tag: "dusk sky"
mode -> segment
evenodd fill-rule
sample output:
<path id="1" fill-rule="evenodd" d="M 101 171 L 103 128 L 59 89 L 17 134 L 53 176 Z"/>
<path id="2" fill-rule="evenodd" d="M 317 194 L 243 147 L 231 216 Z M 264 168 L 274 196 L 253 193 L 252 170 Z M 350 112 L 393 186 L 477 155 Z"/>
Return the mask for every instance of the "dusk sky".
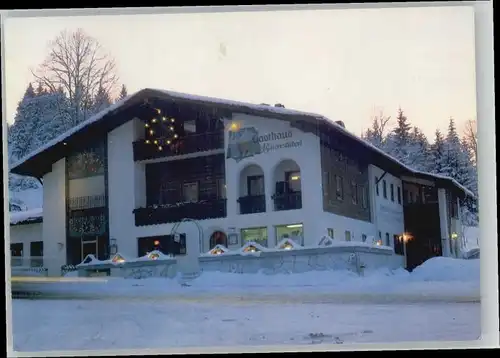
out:
<path id="1" fill-rule="evenodd" d="M 473 7 L 458 7 L 285 11 L 149 15 L 12 18 L 5 20 L 5 66 L 7 119 L 11 123 L 19 101 L 32 77 L 30 70 L 40 64 L 46 55 L 48 42 L 63 30 L 82 29 L 97 40 L 116 60 L 120 82 L 125 84 L 131 93 L 146 87 L 171 90 L 254 103 L 283 103 L 286 107 L 320 114 L 345 122 L 347 129 L 358 135 L 370 125 L 372 116 L 382 110 L 394 119 L 399 105 L 403 108 L 412 124 L 419 126 L 431 140 L 437 127 L 445 131 L 450 117 L 455 117 L 460 130 L 463 122 L 476 117 L 474 26 Z"/>

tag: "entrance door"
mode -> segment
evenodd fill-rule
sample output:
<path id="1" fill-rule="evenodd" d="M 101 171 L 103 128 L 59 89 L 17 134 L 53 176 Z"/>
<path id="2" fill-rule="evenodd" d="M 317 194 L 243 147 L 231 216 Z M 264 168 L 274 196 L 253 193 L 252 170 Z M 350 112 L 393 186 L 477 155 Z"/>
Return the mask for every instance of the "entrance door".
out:
<path id="1" fill-rule="evenodd" d="M 83 261 L 86 257 L 86 256 L 90 254 L 97 258 L 99 253 L 98 246 L 98 241 L 97 237 L 93 238 L 86 237 L 82 237 L 81 242 L 81 261 Z"/>

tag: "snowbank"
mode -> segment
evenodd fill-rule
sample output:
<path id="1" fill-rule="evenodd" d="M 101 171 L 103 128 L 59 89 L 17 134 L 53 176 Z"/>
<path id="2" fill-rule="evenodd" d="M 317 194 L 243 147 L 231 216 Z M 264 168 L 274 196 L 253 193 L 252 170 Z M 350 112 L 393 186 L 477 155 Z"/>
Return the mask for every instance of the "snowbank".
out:
<path id="1" fill-rule="evenodd" d="M 479 301 L 479 260 L 463 260 L 438 257 L 430 260 L 410 273 L 402 269 L 393 271 L 386 269 L 366 271 L 363 277 L 349 271 L 319 271 L 296 274 L 284 274 L 266 275 L 262 273 L 254 274 L 242 274 L 211 272 L 204 272 L 197 278 L 189 282 L 189 287 L 181 285 L 179 280 L 162 278 L 131 279 L 102 277 L 99 282 L 86 281 L 82 279 L 70 284 L 64 282 L 47 284 L 39 283 L 28 284 L 22 283 L 26 289 L 37 290 L 45 295 L 70 298 L 129 298 L 178 299 L 179 297 L 202 300 L 215 300 L 220 299 L 252 301 L 343 302 L 390 302 L 431 301 L 436 300 L 456 302 L 467 301 Z"/>
<path id="2" fill-rule="evenodd" d="M 414 269 L 411 275 L 411 280 L 422 281 L 444 281 L 448 282 L 453 281 L 479 282 L 480 278 L 480 260 L 468 260 L 443 257 L 435 257 L 425 262 L 420 266 Z"/>

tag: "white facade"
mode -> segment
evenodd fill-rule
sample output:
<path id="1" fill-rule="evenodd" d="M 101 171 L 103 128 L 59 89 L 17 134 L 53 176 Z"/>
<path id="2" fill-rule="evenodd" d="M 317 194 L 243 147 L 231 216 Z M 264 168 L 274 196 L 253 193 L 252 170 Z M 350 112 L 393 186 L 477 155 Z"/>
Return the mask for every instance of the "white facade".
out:
<path id="1" fill-rule="evenodd" d="M 263 138 L 271 133 L 286 133 L 291 136 L 283 140 L 273 140 L 261 142 L 262 153 L 239 160 L 231 158 L 227 159 L 225 164 L 226 176 L 227 215 L 226 222 L 237 232 L 241 229 L 267 227 L 268 233 L 268 245 L 274 247 L 280 239 L 275 237 L 275 225 L 286 225 L 303 224 L 305 235 L 303 245 L 314 245 L 325 232 L 317 224 L 318 217 L 322 214 L 322 200 L 320 146 L 318 137 L 310 133 L 306 133 L 291 127 L 288 122 L 239 114 L 234 116 L 231 122 L 226 121 L 226 125 L 234 124 L 242 128 L 254 127 Z M 302 209 L 279 211 L 274 211 L 274 202 L 272 197 L 275 192 L 275 182 L 284 180 L 284 172 L 288 170 L 300 171 L 302 198 Z M 265 187 L 266 211 L 261 213 L 239 215 L 240 210 L 237 199 L 246 193 L 246 177 L 255 173 L 260 171 L 264 175 Z M 295 143 L 285 148 L 280 146 L 291 142 Z M 224 141 L 228 144 L 228 130 Z M 237 246 L 241 246 L 241 238 Z"/>
<path id="2" fill-rule="evenodd" d="M 22 255 L 19 257 L 12 257 L 13 265 L 28 267 L 31 265 L 30 258 L 34 256 L 30 251 L 30 246 L 32 242 L 38 242 L 43 241 L 43 228 L 42 230 L 43 223 L 34 223 L 15 225 L 10 225 L 10 244 L 22 244 Z"/>
<path id="3" fill-rule="evenodd" d="M 210 236 L 216 231 L 238 234 L 238 240 L 228 245 L 231 250 L 242 246 L 241 229 L 267 228 L 267 246 L 273 247 L 282 239 L 276 235 L 276 226 L 289 225 L 302 225 L 303 233 L 302 245 L 314 247 L 330 228 L 335 240 L 352 241 L 381 240 L 382 245 L 394 247 L 394 237 L 404 232 L 404 221 L 401 179 L 373 165 L 368 166 L 368 198 L 371 216 L 369 221 L 358 220 L 323 211 L 322 173 L 320 141 L 317 135 L 294 128 L 288 121 L 233 113 L 233 118 L 224 120 L 227 128 L 250 129 L 259 135 L 259 150 L 241 155 L 228 155 L 228 145 L 231 141 L 229 130 L 225 130 L 225 193 L 227 201 L 227 217 L 182 223 L 176 230 L 185 234 L 187 238 L 187 256 L 177 258 L 181 265 L 195 257 L 201 252 L 207 252 L 210 248 Z M 174 223 L 140 226 L 135 225 L 134 209 L 146 206 L 146 166 L 148 162 L 180 160 L 190 157 L 211 155 L 222 151 L 205 152 L 147 161 L 134 161 L 133 142 L 143 137 L 144 126 L 139 119 L 132 119 L 107 134 L 107 175 L 109 215 L 109 238 L 116 241 L 117 251 L 126 257 L 138 257 L 138 238 L 171 234 Z M 61 266 L 66 264 L 66 178 L 65 157 L 53 164 L 52 170 L 43 177 L 43 232 L 45 256 L 50 257 L 47 264 L 49 275 L 59 274 Z M 284 172 L 300 172 L 300 186 L 302 204 L 300 209 L 276 211 L 273 198 L 277 182 L 284 181 Z M 238 199 L 247 193 L 247 176 L 264 175 L 265 212 L 241 215 Z M 103 195 L 105 191 L 105 175 L 88 178 L 70 180 L 68 191 L 70 198 L 94 195 Z M 442 224 L 443 254 L 449 256 L 448 226 Z M 447 218 L 446 206 L 441 204 L 445 190 L 439 188 L 440 214 Z M 377 192 L 376 178 L 380 179 Z M 384 196 L 383 182 L 387 188 Z M 237 151 L 246 151 L 241 146 Z"/>
<path id="4" fill-rule="evenodd" d="M 369 176 L 372 220 L 375 226 L 374 237 L 378 240 L 382 240 L 383 245 L 394 247 L 394 235 L 401 235 L 404 231 L 404 220 L 402 192 L 402 181 L 398 178 L 386 172 L 375 166 L 369 165 Z M 386 195 L 384 195 L 384 182 L 386 187 Z M 378 187 L 378 195 L 377 192 L 377 185 Z M 378 179 L 378 185 L 376 182 Z"/>
<path id="5" fill-rule="evenodd" d="M 46 174 L 43 178 L 43 227 L 44 257 L 48 257 L 46 265 L 44 264 L 48 271 L 48 276 L 56 276 L 60 275 L 61 266 L 66 263 L 66 183 L 66 162 L 64 157 L 52 165 L 52 171 Z"/>

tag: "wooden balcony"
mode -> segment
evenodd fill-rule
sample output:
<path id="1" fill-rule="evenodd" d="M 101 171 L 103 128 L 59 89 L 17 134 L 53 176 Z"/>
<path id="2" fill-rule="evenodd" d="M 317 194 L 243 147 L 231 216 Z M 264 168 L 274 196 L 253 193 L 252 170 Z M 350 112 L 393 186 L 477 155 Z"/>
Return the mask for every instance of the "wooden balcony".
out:
<path id="1" fill-rule="evenodd" d="M 240 206 L 240 214 L 244 214 L 261 213 L 266 211 L 266 206 L 265 195 L 260 195 L 258 196 L 249 196 L 241 197 L 237 200 Z"/>
<path id="2" fill-rule="evenodd" d="M 155 225 L 168 223 L 179 222 L 186 218 L 196 220 L 201 220 L 227 217 L 226 206 L 226 199 L 216 199 L 218 200 L 205 201 L 190 203 L 184 203 L 177 205 L 157 207 L 138 208 L 134 210 L 135 220 L 135 225 L 140 226 Z"/>
<path id="3" fill-rule="evenodd" d="M 275 211 L 293 210 L 302 208 L 302 200 L 301 191 L 296 192 L 291 192 L 273 196 L 274 203 L 274 207 Z"/>
<path id="4" fill-rule="evenodd" d="M 106 195 L 94 195 L 92 196 L 87 196 L 68 198 L 68 206 L 70 210 L 81 210 L 104 207 L 106 204 Z"/>
<path id="5" fill-rule="evenodd" d="M 202 152 L 224 148 L 224 131 L 218 131 L 216 132 L 212 132 L 192 135 L 177 139 L 172 146 L 165 146 L 162 150 L 158 150 L 157 146 L 153 144 L 146 144 L 143 139 L 133 143 L 134 161 L 139 161 L 153 159 L 176 156 Z"/>

